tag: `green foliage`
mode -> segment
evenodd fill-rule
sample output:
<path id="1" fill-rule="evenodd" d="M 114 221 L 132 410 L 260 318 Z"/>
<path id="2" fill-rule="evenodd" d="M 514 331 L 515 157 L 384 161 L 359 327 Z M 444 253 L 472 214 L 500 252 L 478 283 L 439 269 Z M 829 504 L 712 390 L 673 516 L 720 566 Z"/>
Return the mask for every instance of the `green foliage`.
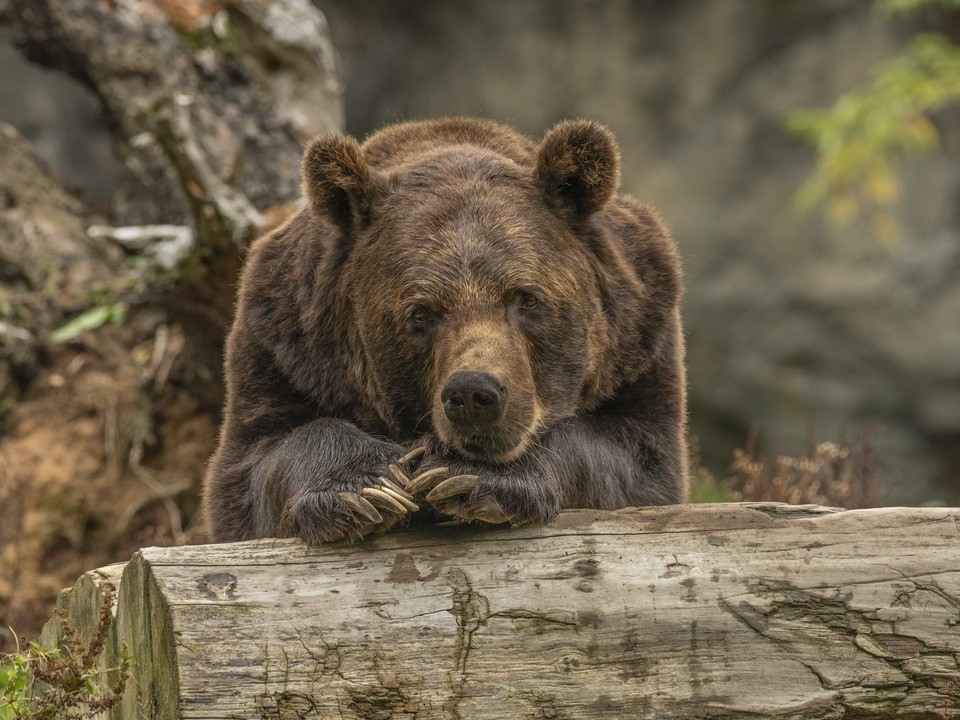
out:
<path id="1" fill-rule="evenodd" d="M 690 479 L 689 502 L 694 503 L 717 503 L 730 502 L 731 498 L 729 494 L 709 471 L 702 467 L 691 468 L 693 473 Z"/>
<path id="2" fill-rule="evenodd" d="M 818 160 L 815 174 L 804 184 L 797 196 L 798 205 L 805 209 L 823 205 L 832 221 L 842 226 L 854 220 L 864 220 L 880 239 L 896 240 L 898 228 L 889 211 L 899 198 L 898 164 L 904 156 L 928 151 L 938 146 L 940 135 L 928 115 L 960 101 L 960 49 L 940 35 L 923 34 L 915 37 L 907 50 L 878 67 L 872 81 L 841 97 L 832 109 L 797 111 L 789 120 L 789 128 L 807 139 L 816 149 Z M 932 0 L 887 0 L 883 5 L 900 9 L 928 4 Z M 960 0 L 949 0 L 949 4 L 960 6 Z"/>
<path id="3" fill-rule="evenodd" d="M 28 708 L 27 691 L 29 680 L 29 670 L 30 660 L 28 655 L 19 651 L 19 642 L 17 643 L 18 651 L 4 658 L 0 664 L 0 720 L 12 720 L 19 717 L 27 717 Z"/>
<path id="4" fill-rule="evenodd" d="M 120 326 L 125 320 L 127 307 L 125 303 L 117 302 L 109 304 L 97 306 L 83 313 L 50 333 L 49 342 L 56 344 L 66 342 L 74 339 L 85 331 L 97 329 L 109 321 Z"/>
<path id="5" fill-rule="evenodd" d="M 689 501 L 693 503 L 714 503 L 729 502 L 731 498 L 726 491 L 713 475 L 701 464 L 701 458 L 699 438 L 693 435 L 689 437 L 688 458 L 688 465 L 690 469 L 689 484 Z"/>
<path id="6" fill-rule="evenodd" d="M 888 14 L 912 12 L 931 5 L 938 5 L 945 8 L 960 8 L 960 0 L 878 0 L 877 4 L 877 8 L 881 13 Z"/>
<path id="7" fill-rule="evenodd" d="M 104 595 L 97 626 L 89 643 L 82 643 L 73 627 L 63 615 L 59 616 L 63 639 L 56 647 L 48 648 L 32 641 L 26 649 L 21 649 L 18 640 L 16 653 L 0 656 L 0 720 L 65 720 L 69 718 L 90 718 L 114 706 L 122 697 L 129 672 L 131 659 L 122 647 L 117 666 L 103 671 L 98 666 L 98 660 L 105 647 L 105 642 L 112 620 L 112 594 L 108 592 Z M 115 677 L 112 687 L 107 678 L 110 674 Z"/>

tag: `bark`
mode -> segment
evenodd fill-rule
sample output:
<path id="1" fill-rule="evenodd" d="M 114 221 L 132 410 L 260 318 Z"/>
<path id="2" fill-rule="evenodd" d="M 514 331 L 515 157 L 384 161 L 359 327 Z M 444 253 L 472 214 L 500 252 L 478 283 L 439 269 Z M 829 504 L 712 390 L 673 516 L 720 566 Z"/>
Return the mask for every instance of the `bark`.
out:
<path id="1" fill-rule="evenodd" d="M 819 507 L 747 503 L 601 511 L 567 511 L 551 526 L 533 529 L 434 528 L 390 534 L 356 545 L 309 548 L 289 539 L 141 551 L 128 565 L 120 585 L 117 636 L 136 658 L 136 670 L 119 717 L 196 718 L 668 718 L 944 718 L 960 716 L 960 512 L 956 509 L 885 509 L 842 512 Z"/>

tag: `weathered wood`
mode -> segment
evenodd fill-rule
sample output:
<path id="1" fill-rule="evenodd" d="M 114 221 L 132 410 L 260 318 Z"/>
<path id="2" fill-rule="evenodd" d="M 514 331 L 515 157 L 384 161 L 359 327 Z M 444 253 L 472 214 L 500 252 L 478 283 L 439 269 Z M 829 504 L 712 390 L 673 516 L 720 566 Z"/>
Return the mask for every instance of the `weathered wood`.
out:
<path id="1" fill-rule="evenodd" d="M 121 717 L 193 718 L 779 718 L 960 718 L 960 509 L 902 508 L 843 512 L 811 506 L 732 504 L 564 513 L 549 527 L 528 529 L 436 528 L 392 533 L 355 546 L 306 547 L 291 539 L 140 551 L 127 566 L 121 585 L 117 634 L 137 659 Z"/>
<path id="2" fill-rule="evenodd" d="M 111 604 L 114 617 L 117 609 L 120 581 L 127 563 L 116 563 L 84 574 L 73 587 L 62 591 L 58 596 L 56 610 L 67 618 L 82 643 L 87 646 L 96 631 L 101 608 L 108 597 L 112 598 Z M 107 681 L 111 687 L 117 685 L 116 670 L 119 663 L 119 644 L 117 640 L 117 627 L 115 622 L 110 628 L 103 644 L 103 649 L 97 657 L 95 666 L 101 675 L 101 681 Z M 64 639 L 60 618 L 56 615 L 44 625 L 39 638 L 40 644 L 45 647 L 57 647 Z M 107 710 L 91 716 L 90 720 L 107 720 L 110 716 Z"/>

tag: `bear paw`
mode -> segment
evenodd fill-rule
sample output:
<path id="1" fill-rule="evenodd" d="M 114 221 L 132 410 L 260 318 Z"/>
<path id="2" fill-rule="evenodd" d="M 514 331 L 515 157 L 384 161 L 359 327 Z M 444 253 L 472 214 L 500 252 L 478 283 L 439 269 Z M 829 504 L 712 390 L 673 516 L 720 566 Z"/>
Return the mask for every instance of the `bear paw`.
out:
<path id="1" fill-rule="evenodd" d="M 426 500 L 438 507 L 446 505 L 445 512 L 466 520 L 473 520 L 493 524 L 499 524 L 511 521 L 493 495 L 474 499 L 473 495 L 481 476 L 468 474 L 455 476 L 443 481 L 427 494 Z"/>
<path id="2" fill-rule="evenodd" d="M 348 490 L 313 490 L 300 493 L 285 508 L 280 524 L 280 534 L 300 538 L 312 545 L 339 540 L 356 540 L 372 533 L 382 533 L 404 518 L 420 509 L 413 496 L 402 487 L 411 479 L 397 464 L 390 464 L 385 474 L 349 483 Z"/>
<path id="3" fill-rule="evenodd" d="M 290 533 L 312 543 L 341 539 L 355 539 L 376 532 L 385 532 L 399 520 L 420 509 L 409 487 L 423 488 L 435 480 L 439 482 L 446 477 L 447 468 L 438 468 L 419 474 L 410 471 L 424 455 L 426 449 L 421 447 L 413 450 L 393 463 L 388 463 L 386 471 L 368 484 L 353 491 L 342 491 L 335 493 L 339 501 L 333 508 L 323 508 L 330 503 L 320 502 L 318 497 L 299 498 L 297 512 L 289 513 L 298 529 L 309 528 L 305 533 L 292 528 Z M 328 510 L 325 521 L 319 519 L 322 509 Z M 331 494 L 327 493 L 310 493 L 311 496 Z"/>
<path id="4" fill-rule="evenodd" d="M 404 505 L 398 502 L 399 507 L 404 507 L 403 513 L 382 497 L 393 497 L 379 486 L 361 489 L 357 492 L 338 492 L 331 490 L 307 491 L 301 493 L 287 504 L 278 524 L 277 537 L 297 537 L 311 545 L 342 540 L 356 540 L 375 532 L 385 532 L 407 513 Z M 375 505 L 367 495 L 366 490 L 379 490 L 384 495 L 376 495 Z M 378 510 L 381 503 L 384 509 Z"/>
<path id="5" fill-rule="evenodd" d="M 559 501 L 539 479 L 519 474 L 481 469 L 472 472 L 466 471 L 448 478 L 449 468 L 435 468 L 424 473 L 407 485 L 407 491 L 414 495 L 429 490 L 424 498 L 439 512 L 466 521 L 477 521 L 491 524 L 510 523 L 514 525 L 543 524 L 553 519 L 559 509 Z"/>

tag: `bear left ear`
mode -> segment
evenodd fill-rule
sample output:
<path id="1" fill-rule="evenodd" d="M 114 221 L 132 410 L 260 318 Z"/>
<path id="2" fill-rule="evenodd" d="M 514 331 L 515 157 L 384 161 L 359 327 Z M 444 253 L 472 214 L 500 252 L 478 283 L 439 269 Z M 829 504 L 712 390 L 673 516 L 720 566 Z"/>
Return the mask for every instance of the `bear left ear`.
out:
<path id="1" fill-rule="evenodd" d="M 334 134 L 315 137 L 309 144 L 302 157 L 302 175 L 303 191 L 314 215 L 329 217 L 340 227 L 346 237 L 350 237 L 359 224 L 367 218 L 370 205 L 370 171 L 357 141 L 347 135 Z"/>
<path id="2" fill-rule="evenodd" d="M 553 128 L 540 143 L 534 178 L 555 211 L 568 220 L 582 220 L 602 208 L 618 189 L 620 180 L 620 167 L 619 148 L 613 134 L 600 124 L 587 120 L 563 121 Z"/>

